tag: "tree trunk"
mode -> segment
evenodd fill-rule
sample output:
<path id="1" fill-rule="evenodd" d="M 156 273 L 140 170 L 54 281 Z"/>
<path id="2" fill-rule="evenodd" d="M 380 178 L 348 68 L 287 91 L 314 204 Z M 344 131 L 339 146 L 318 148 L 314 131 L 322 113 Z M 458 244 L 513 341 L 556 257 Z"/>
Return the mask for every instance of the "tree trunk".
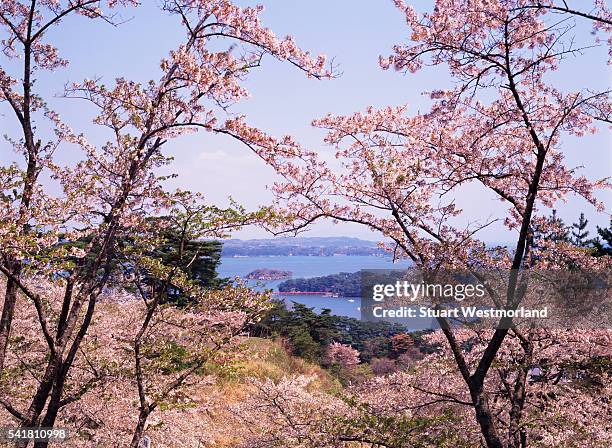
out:
<path id="1" fill-rule="evenodd" d="M 60 367 L 60 358 L 55 354 L 49 361 L 41 382 L 32 400 L 27 413 L 26 418 L 20 425 L 21 428 L 25 428 L 38 426 L 41 414 L 45 406 L 57 377 L 57 372 Z M 28 440 L 16 443 L 16 447 L 21 448 L 26 448 L 29 444 Z"/>
<path id="2" fill-rule="evenodd" d="M 527 379 L 532 359 L 532 354 L 533 350 L 531 342 L 524 346 L 525 352 L 521 365 L 518 371 L 511 397 L 511 404 L 508 440 L 509 447 L 514 448 L 518 448 L 527 447 L 526 434 L 520 425 L 525 402 L 527 386 Z"/>
<path id="3" fill-rule="evenodd" d="M 0 372 L 2 372 L 4 368 L 4 364 L 8 345 L 15 306 L 18 294 L 18 285 L 12 280 L 8 278 L 5 290 L 5 298 L 3 306 L 2 315 L 0 319 Z"/>
<path id="4" fill-rule="evenodd" d="M 132 440 L 130 444 L 130 448 L 138 448 L 143 436 L 146 422 L 150 414 L 153 409 L 149 406 L 140 409 L 138 421 L 135 427 Z"/>
<path id="5" fill-rule="evenodd" d="M 492 413 L 489 406 L 488 397 L 481 382 L 477 384 L 470 384 L 470 391 L 476 415 L 476 419 L 481 429 L 487 448 L 505 448 L 499 436 Z"/>
<path id="6" fill-rule="evenodd" d="M 41 423 L 41 427 L 54 427 L 55 421 L 60 407 L 60 403 L 66 376 L 65 373 L 66 369 L 62 367 L 54 384 L 53 387 L 45 415 Z M 34 448 L 47 448 L 49 442 L 47 441 L 34 442 Z"/>
<path id="7" fill-rule="evenodd" d="M 66 378 L 75 358 L 77 350 L 86 334 L 91 322 L 95 308 L 96 301 L 95 298 L 90 298 L 89 304 L 83 321 L 79 330 L 65 359 L 60 365 L 57 371 L 46 412 L 41 424 L 44 427 L 53 427 L 59 411 L 61 407 L 61 401 Z M 34 448 L 47 448 L 48 442 L 36 442 Z M 62 322 L 58 322 L 58 337 L 63 336 Z M 67 288 L 67 293 L 73 289 Z"/>

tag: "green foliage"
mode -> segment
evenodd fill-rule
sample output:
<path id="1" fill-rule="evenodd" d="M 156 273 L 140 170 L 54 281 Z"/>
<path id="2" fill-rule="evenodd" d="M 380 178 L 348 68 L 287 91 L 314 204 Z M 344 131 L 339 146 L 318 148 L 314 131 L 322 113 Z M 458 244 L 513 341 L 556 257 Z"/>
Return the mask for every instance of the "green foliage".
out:
<path id="1" fill-rule="evenodd" d="M 536 225 L 533 231 L 533 239 L 534 247 L 539 247 L 540 242 L 546 240 L 554 241 L 555 242 L 570 241 L 569 229 L 562 219 L 557 216 L 557 211 L 553 209 L 551 217 L 546 218 L 546 225 L 541 227 L 541 226 Z"/>
<path id="2" fill-rule="evenodd" d="M 607 229 L 597 226 L 597 237 L 589 239 L 588 220 L 582 212 L 579 216 L 578 221 L 569 226 L 565 225 L 562 219 L 557 216 L 556 210 L 553 210 L 552 215 L 547 220 L 548 225 L 552 224 L 552 230 L 543 231 L 540 227 L 536 226 L 533 232 L 533 237 L 534 247 L 538 248 L 541 241 L 546 240 L 551 240 L 557 242 L 569 242 L 578 247 L 590 250 L 592 255 L 596 257 L 607 256 L 612 256 L 612 218 Z"/>
<path id="3" fill-rule="evenodd" d="M 391 345 L 392 353 L 393 357 L 397 357 L 407 352 L 414 347 L 414 340 L 409 334 L 405 333 L 401 333 L 391 337 Z"/>
<path id="4" fill-rule="evenodd" d="M 186 273 L 188 278 L 194 281 L 200 286 L 206 288 L 212 288 L 216 289 L 224 286 L 228 280 L 218 278 L 217 269 L 220 262 L 222 247 L 222 243 L 218 241 L 207 241 L 189 240 L 184 243 L 182 249 L 180 248 L 181 241 L 179 236 L 174 232 L 167 232 L 165 236 L 164 243 L 156 248 L 152 253 L 158 256 L 164 264 L 180 267 L 182 271 Z M 180 254 L 181 249 L 182 251 L 182 257 Z"/>
<path id="5" fill-rule="evenodd" d="M 361 351 L 361 359 L 365 362 L 370 362 L 375 359 L 380 358 L 384 358 L 390 355 L 392 349 L 391 344 L 391 338 L 384 336 L 377 336 L 365 341 L 363 351 Z"/>
<path id="6" fill-rule="evenodd" d="M 280 335 L 288 340 L 293 354 L 310 361 L 319 361 L 323 354 L 323 348 L 331 343 L 335 336 L 334 319 L 329 310 L 325 310 L 320 314 L 315 313 L 313 309 L 298 303 L 294 303 L 290 311 L 283 302 L 276 302 L 268 314 L 258 325 L 255 331 L 255 335 L 266 333 L 270 335 Z"/>
<path id="7" fill-rule="evenodd" d="M 312 278 L 300 279 L 290 279 L 283 282 L 278 286 L 279 291 L 283 292 L 292 291 L 323 291 L 337 294 L 346 297 L 360 297 L 360 272 L 355 273 L 342 273 Z"/>
<path id="8" fill-rule="evenodd" d="M 154 346 L 146 344 L 143 346 L 142 353 L 145 358 L 151 360 L 156 369 L 165 374 L 170 374 L 183 371 L 191 368 L 195 366 L 197 362 L 192 353 L 184 347 L 174 341 L 169 341 L 161 346 Z"/>
<path id="9" fill-rule="evenodd" d="M 327 292 L 337 294 L 343 297 L 361 297 L 361 285 L 370 285 L 374 282 L 379 283 L 383 281 L 390 282 L 403 279 L 403 270 L 397 270 L 387 270 L 379 272 L 371 271 L 360 271 L 352 273 L 346 273 L 346 272 L 318 277 L 309 278 L 289 279 L 279 284 L 278 289 L 282 292 L 300 291 L 309 292 Z"/>
<path id="10" fill-rule="evenodd" d="M 598 257 L 603 256 L 612 256 L 612 220 L 611 218 L 608 228 L 602 228 L 598 226 L 597 229 L 598 236 L 590 241 L 595 250 L 593 255 Z"/>
<path id="11" fill-rule="evenodd" d="M 256 217 L 232 202 L 232 206 L 226 209 L 204 205 L 199 197 L 187 192 L 178 191 L 173 199 L 174 205 L 169 214 L 148 219 L 148 239 L 135 242 L 127 258 L 127 263 L 137 275 L 141 284 L 138 288 L 142 294 L 145 289 L 165 294 L 165 299 L 161 302 L 168 302 L 183 306 L 196 300 L 192 293 L 199 290 L 218 289 L 227 285 L 228 279 L 218 278 L 217 269 L 221 258 L 222 244 L 210 237 L 223 237 L 228 229 L 237 228 Z M 134 237 L 128 236 L 129 241 Z"/>
<path id="12" fill-rule="evenodd" d="M 588 219 L 585 218 L 584 213 L 581 213 L 577 222 L 572 224 L 571 237 L 571 242 L 575 245 L 579 247 L 586 247 L 589 242 L 588 238 L 589 232 L 587 229 L 588 223 Z"/>
<path id="13" fill-rule="evenodd" d="M 321 344 L 320 344 L 315 341 L 307 327 L 302 325 L 297 325 L 289 328 L 285 336 L 287 336 L 290 342 L 292 353 L 297 356 L 309 361 L 318 361 L 322 354 Z"/>
<path id="14" fill-rule="evenodd" d="M 383 322 L 368 322 L 348 317 L 332 315 L 330 309 L 324 309 L 321 313 L 317 313 L 311 308 L 295 302 L 289 310 L 283 301 L 276 301 L 273 306 L 264 318 L 252 328 L 251 334 L 255 336 L 280 336 L 287 339 L 294 355 L 311 361 L 320 362 L 326 347 L 333 341 L 351 346 L 360 352 L 362 361 L 366 362 L 375 357 L 388 356 L 392 350 L 390 338 L 395 335 L 405 333 L 405 329 L 402 325 Z"/>
<path id="15" fill-rule="evenodd" d="M 163 232 L 160 243 L 153 249 L 149 255 L 159 260 L 162 265 L 178 269 L 187 279 L 200 288 L 209 289 L 220 289 L 228 283 L 227 279 L 218 277 L 217 269 L 220 262 L 222 247 L 222 243 L 218 241 L 197 240 L 187 239 L 175 229 L 168 229 Z M 168 286 L 167 301 L 182 306 L 190 302 L 190 298 L 180 286 L 171 280 Z M 154 275 L 144 270 L 143 274 L 145 283 L 151 283 L 156 281 Z"/>

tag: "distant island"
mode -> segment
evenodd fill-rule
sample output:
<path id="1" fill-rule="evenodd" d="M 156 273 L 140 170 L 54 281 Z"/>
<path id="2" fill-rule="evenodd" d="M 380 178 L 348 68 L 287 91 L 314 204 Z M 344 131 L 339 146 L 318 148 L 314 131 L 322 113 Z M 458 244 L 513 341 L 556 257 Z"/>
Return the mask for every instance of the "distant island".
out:
<path id="1" fill-rule="evenodd" d="M 327 292 L 335 296 L 346 297 L 361 297 L 361 285 L 364 280 L 362 277 L 362 271 L 351 273 L 344 272 L 320 277 L 291 279 L 283 282 L 278 285 L 279 292 L 293 292 L 297 291 L 304 292 Z M 369 271 L 369 277 L 368 281 L 371 285 L 373 275 L 380 279 L 380 282 L 387 282 L 402 279 L 405 274 L 400 270 L 378 271 Z"/>
<path id="2" fill-rule="evenodd" d="M 382 256 L 386 253 L 379 247 L 377 242 L 348 237 L 284 237 L 282 238 L 243 240 L 237 239 L 231 239 L 223 242 L 223 248 L 222 255 L 226 257 L 269 256 L 331 256 L 338 255 L 361 256 Z"/>
<path id="3" fill-rule="evenodd" d="M 289 278 L 293 275 L 291 271 L 276 270 L 274 269 L 260 268 L 262 269 L 257 269 L 247 274 L 245 278 L 251 280 L 267 280 L 265 281 L 274 280 L 281 280 Z"/>
<path id="4" fill-rule="evenodd" d="M 288 280 L 283 282 L 278 285 L 279 292 L 292 292 L 296 291 L 307 292 L 327 292 L 344 297 L 360 297 L 360 272 L 354 273 L 343 273 L 311 278 L 301 278 Z"/>

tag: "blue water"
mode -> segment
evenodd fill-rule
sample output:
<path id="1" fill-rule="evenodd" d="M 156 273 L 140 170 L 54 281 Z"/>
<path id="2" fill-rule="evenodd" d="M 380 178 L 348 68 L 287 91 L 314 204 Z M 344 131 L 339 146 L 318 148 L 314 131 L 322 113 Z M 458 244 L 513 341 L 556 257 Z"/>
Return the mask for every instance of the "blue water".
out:
<path id="1" fill-rule="evenodd" d="M 395 263 L 389 258 L 373 256 L 351 256 L 340 255 L 331 257 L 309 256 L 273 256 L 251 257 L 224 257 L 218 270 L 221 277 L 243 277 L 255 269 L 266 268 L 292 271 L 294 278 L 307 278 L 335 274 L 343 272 L 356 272 L 363 269 L 398 269 L 408 267 L 408 262 Z M 285 296 L 279 295 L 276 297 L 283 297 L 289 305 L 293 301 L 309 306 L 319 312 L 324 308 L 331 309 L 332 313 L 337 315 L 360 318 L 360 298 L 314 296 L 310 295 L 295 295 Z M 259 282 L 252 281 L 248 283 L 252 286 L 276 290 L 282 280 Z"/>

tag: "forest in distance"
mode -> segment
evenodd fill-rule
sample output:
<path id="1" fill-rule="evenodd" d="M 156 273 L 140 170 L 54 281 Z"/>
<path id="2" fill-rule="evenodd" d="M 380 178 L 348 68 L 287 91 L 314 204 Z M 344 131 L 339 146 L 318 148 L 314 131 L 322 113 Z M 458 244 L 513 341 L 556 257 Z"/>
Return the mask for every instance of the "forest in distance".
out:
<path id="1" fill-rule="evenodd" d="M 285 238 L 243 240 L 237 239 L 231 239 L 224 242 L 223 247 L 223 256 L 304 256 L 363 255 L 371 255 L 382 256 L 386 253 L 379 247 L 377 242 L 350 237 L 283 237 Z"/>
<path id="2" fill-rule="evenodd" d="M 595 257 L 610 255 L 612 244 L 612 221 L 607 229 L 598 226 L 594 229 L 589 229 L 588 221 L 582 213 L 572 225 L 567 225 L 554 213 L 547 219 L 556 223 L 558 230 L 552 235 L 534 233 L 536 244 L 538 239 L 551 238 L 560 241 L 569 242 L 577 246 L 590 250 Z M 327 275 L 307 278 L 294 278 L 283 281 L 278 286 L 279 292 L 326 292 L 343 297 L 362 297 L 361 286 L 363 282 L 361 271 L 349 273 L 345 272 L 335 273 Z M 398 280 L 401 275 L 398 273 Z"/>
<path id="3" fill-rule="evenodd" d="M 612 124 L 612 11 L 605 0 L 395 0 L 286 2 L 279 0 L 123 0 L 0 0 L 0 335 L 0 446 L 23 448 L 599 448 L 612 446 L 612 163 L 610 147 Z M 450 286 L 450 296 L 430 295 L 428 306 L 435 310 L 466 299 L 466 286 L 479 285 L 478 307 L 501 312 L 459 322 L 437 312 L 427 327 L 357 316 L 364 270 L 391 267 L 397 262 L 419 275 L 423 285 Z M 516 312 L 550 302 L 564 305 L 538 315 Z M 323 294 L 316 306 L 297 295 Z M 401 296 L 378 289 L 390 304 Z M 336 302 L 355 314 L 331 312 Z M 400 271 L 370 278 L 393 280 Z"/>

